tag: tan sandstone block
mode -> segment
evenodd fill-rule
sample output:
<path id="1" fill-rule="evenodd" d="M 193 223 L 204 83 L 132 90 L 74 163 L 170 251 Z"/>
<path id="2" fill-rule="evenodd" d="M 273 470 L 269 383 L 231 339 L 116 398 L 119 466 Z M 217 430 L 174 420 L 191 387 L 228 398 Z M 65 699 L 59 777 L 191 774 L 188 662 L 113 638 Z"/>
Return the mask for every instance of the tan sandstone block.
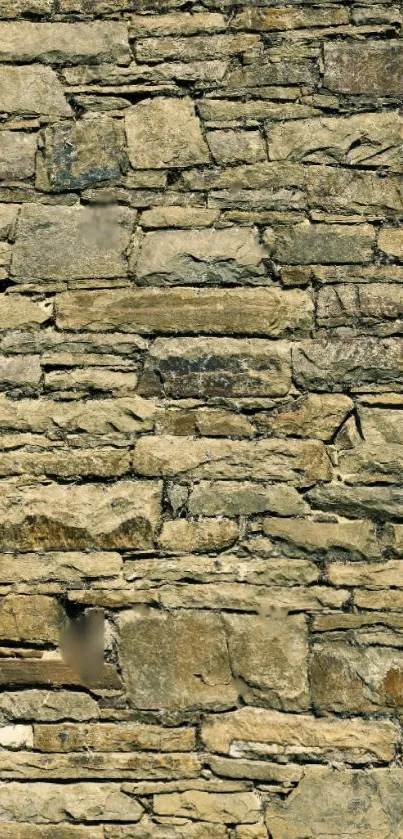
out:
<path id="1" fill-rule="evenodd" d="M 175 167 L 185 167 L 196 164 L 208 163 L 210 158 L 208 147 L 202 135 L 199 121 L 195 113 L 194 105 L 189 97 L 182 99 L 173 99 L 157 97 L 153 99 L 143 100 L 128 110 L 125 116 L 129 158 L 133 168 L 144 169 L 155 169 Z"/>
<path id="2" fill-rule="evenodd" d="M 0 112 L 6 112 L 12 114 L 36 114 L 50 117 L 71 115 L 72 111 L 65 98 L 62 87 L 55 72 L 50 68 L 34 64 L 30 65 L 8 66 L 4 65 L 0 66 Z"/>

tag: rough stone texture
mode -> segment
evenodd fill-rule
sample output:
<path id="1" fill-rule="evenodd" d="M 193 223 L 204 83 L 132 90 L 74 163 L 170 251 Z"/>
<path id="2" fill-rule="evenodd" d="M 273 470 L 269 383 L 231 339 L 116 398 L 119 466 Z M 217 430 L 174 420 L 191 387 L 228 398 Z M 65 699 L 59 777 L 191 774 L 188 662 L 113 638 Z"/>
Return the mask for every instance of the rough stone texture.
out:
<path id="1" fill-rule="evenodd" d="M 402 839 L 403 601 L 403 136 L 403 14 L 397 1 L 205 0 L 200 5 L 174 0 L 0 0 L 0 839 L 356 839 Z"/>

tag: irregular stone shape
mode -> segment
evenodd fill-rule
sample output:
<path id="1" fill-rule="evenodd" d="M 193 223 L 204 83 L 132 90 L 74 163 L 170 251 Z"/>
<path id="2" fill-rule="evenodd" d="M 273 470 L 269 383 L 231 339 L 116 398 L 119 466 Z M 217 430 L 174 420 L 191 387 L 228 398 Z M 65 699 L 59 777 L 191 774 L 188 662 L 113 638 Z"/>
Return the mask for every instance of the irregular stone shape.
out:
<path id="1" fill-rule="evenodd" d="M 186 821 L 181 820 L 179 824 L 167 823 L 160 824 L 150 820 L 145 816 L 137 825 L 126 825 L 122 827 L 111 825 L 104 825 L 105 832 L 101 839 L 183 839 L 185 830 L 186 839 L 211 839 L 212 835 L 216 839 L 228 839 L 229 835 L 225 826 L 216 824 Z M 30 837 L 24 835 L 23 839 L 30 839 Z"/>
<path id="2" fill-rule="evenodd" d="M 67 723 L 60 725 L 37 724 L 34 728 L 34 749 L 41 752 L 74 752 L 85 751 L 89 749 L 98 752 L 130 752 L 145 750 L 168 752 L 187 752 L 195 749 L 195 730 L 191 728 L 165 728 L 161 726 L 136 723 L 121 723 L 117 722 L 82 725 Z"/>
<path id="3" fill-rule="evenodd" d="M 345 482 L 349 484 L 365 483 L 369 484 L 378 482 L 401 485 L 403 478 L 403 446 L 399 444 L 390 444 L 368 443 L 359 441 L 357 445 L 350 450 L 346 450 L 339 453 L 338 464 L 339 472 Z"/>
<path id="4" fill-rule="evenodd" d="M 142 241 L 140 252 L 137 262 L 131 266 L 139 283 L 143 285 L 152 282 L 179 284 L 216 284 L 237 282 L 249 277 L 258 276 L 264 273 L 262 261 L 267 255 L 259 240 L 256 228 L 234 227 L 222 229 L 159 232 L 146 234 Z"/>
<path id="5" fill-rule="evenodd" d="M 45 685 L 52 689 L 61 686 L 77 686 L 101 690 L 122 690 L 122 685 L 115 667 L 110 664 L 105 664 L 97 680 L 91 679 L 84 682 L 75 668 L 70 666 L 60 659 L 45 657 L 41 659 L 35 658 L 28 658 L 21 660 L 17 658 L 0 658 L 0 686 L 9 688 L 15 685 L 31 687 L 36 684 Z"/>
<path id="6" fill-rule="evenodd" d="M 281 621 L 266 616 L 242 615 L 225 615 L 223 619 L 227 634 L 229 655 L 232 673 L 243 681 L 244 685 L 241 690 L 244 701 L 250 704 L 263 704 L 283 710 L 297 710 L 306 709 L 309 704 L 309 697 L 307 675 L 307 637 L 306 622 L 304 616 L 295 616 L 283 617 Z"/>
<path id="7" fill-rule="evenodd" d="M 310 665 L 310 680 L 313 702 L 317 709 L 347 713 L 385 712 L 387 708 L 403 708 L 403 652 L 392 648 L 371 646 L 367 647 L 357 647 L 341 642 L 330 643 L 318 642 L 313 647 Z"/>
<path id="8" fill-rule="evenodd" d="M 159 815 L 173 815 L 177 817 L 189 817 L 214 823 L 253 823 L 259 820 L 261 813 L 261 802 L 259 796 L 256 792 L 246 792 L 222 794 L 197 790 L 189 790 L 182 793 L 162 794 L 154 796 L 154 812 Z"/>
<path id="9" fill-rule="evenodd" d="M 271 796 L 266 813 L 266 824 L 273 839 L 305 839 L 308 835 L 322 838 L 333 835 L 347 835 L 353 839 L 399 839 L 400 826 L 403 818 L 403 811 L 399 790 L 403 777 L 401 769 L 376 769 L 364 772 L 348 769 L 310 766 L 305 769 L 304 776 L 296 790 L 283 800 Z"/>
<path id="10" fill-rule="evenodd" d="M 0 555 L 0 584 L 18 585 L 18 590 L 30 591 L 33 583 L 37 588 L 42 583 L 54 583 L 52 590 L 59 587 L 62 591 L 67 587 L 80 588 L 92 583 L 96 580 L 98 586 L 102 579 L 107 581 L 106 585 L 110 584 L 111 578 L 118 577 L 122 568 L 122 560 L 119 554 L 110 552 L 81 553 L 77 552 L 60 552 L 41 556 L 26 553 L 22 556 L 6 554 Z"/>
<path id="11" fill-rule="evenodd" d="M 194 478 L 265 479 L 287 481 L 296 485 L 305 485 L 318 480 L 330 480 L 330 464 L 323 444 L 318 441 L 279 440 L 243 441 L 221 440 L 211 438 L 197 439 L 162 436 L 153 438 L 143 437 L 137 443 L 134 455 L 134 468 L 140 475 L 172 477 L 176 475 L 190 475 Z"/>
<path id="12" fill-rule="evenodd" d="M 377 539 L 375 526 L 370 521 L 344 520 L 334 522 L 289 518 L 272 517 L 263 519 L 263 531 L 271 538 L 285 543 L 284 548 L 287 552 L 296 553 L 299 549 L 310 552 L 329 553 L 333 556 L 348 554 L 376 557 L 380 556 L 380 547 Z"/>
<path id="13" fill-rule="evenodd" d="M 290 228 L 284 227 L 278 228 L 275 237 L 273 252 L 276 259 L 289 264 L 330 263 L 362 263 L 371 262 L 375 240 L 375 233 L 374 228 L 366 224 L 359 225 L 313 224 L 306 220 Z"/>
<path id="14" fill-rule="evenodd" d="M 97 393 L 130 394 L 135 390 L 137 383 L 137 376 L 133 373 L 106 370 L 105 368 L 101 368 L 89 367 L 90 368 L 76 369 L 67 371 L 63 370 L 57 370 L 45 372 L 44 377 L 44 386 L 46 391 L 62 392 L 67 391 L 79 392 L 80 391 L 87 392 L 91 395 L 95 392 Z M 59 360 L 63 365 L 63 357 Z M 84 363 L 88 360 L 84 358 Z"/>
<path id="15" fill-rule="evenodd" d="M 17 18 L 24 14 L 43 15 L 50 13 L 52 9 L 51 0 L 0 0 L 0 14 L 2 18 Z"/>
<path id="16" fill-rule="evenodd" d="M 182 580 L 209 583 L 234 581 L 268 585 L 307 584 L 318 581 L 319 575 L 317 567 L 313 562 L 299 559 L 280 558 L 271 550 L 273 561 L 267 561 L 266 554 L 263 558 L 239 557 L 226 553 L 219 556 L 193 555 L 183 557 L 124 561 L 124 575 L 126 580 L 132 582 L 140 581 L 149 586 L 151 581 L 165 582 L 178 582 Z"/>
<path id="17" fill-rule="evenodd" d="M 260 31 L 266 32 L 310 28 L 318 26 L 328 27 L 348 23 L 349 19 L 345 9 L 338 8 L 334 9 L 305 8 L 273 8 L 265 9 L 247 8 L 236 14 L 230 25 L 236 29 Z"/>
<path id="18" fill-rule="evenodd" d="M 341 390 L 345 388 L 358 388 L 363 385 L 391 384 L 390 390 L 403 380 L 403 343 L 399 338 L 379 339 L 372 337 L 355 337 L 349 336 L 349 340 L 337 339 L 333 341 L 322 339 L 302 342 L 293 348 L 293 368 L 297 385 L 318 390 Z"/>
<path id="19" fill-rule="evenodd" d="M 36 783 L 27 784 L 16 782 L 0 784 L 0 817 L 2 821 L 9 820 L 20 822 L 28 820 L 33 823 L 48 823 L 57 824 L 68 820 L 89 822 L 116 821 L 138 821 L 143 813 L 143 809 L 136 799 L 122 791 L 118 783 L 74 783 L 70 784 Z"/>
<path id="20" fill-rule="evenodd" d="M 249 482 L 227 481 L 201 481 L 192 488 L 189 499 L 188 506 L 191 515 L 226 515 L 230 516 L 249 515 L 270 511 L 279 515 L 302 515 L 310 510 L 294 487 L 283 485 L 262 484 Z"/>
<path id="21" fill-rule="evenodd" d="M 160 548 L 169 553 L 175 553 L 202 552 L 212 550 L 220 550 L 230 546 L 238 539 L 239 532 L 237 524 L 230 519 L 218 519 L 212 518 L 192 521 L 184 519 L 169 522 L 165 522 L 158 540 Z"/>
<path id="22" fill-rule="evenodd" d="M 344 117 L 325 117 L 289 122 L 286 132 L 283 125 L 267 123 L 266 128 L 270 160 L 283 160 L 314 163 L 337 163 L 348 165 L 366 167 L 383 166 L 395 171 L 401 172 L 403 168 L 403 152 L 402 148 L 403 130 L 403 119 L 396 111 L 382 111 L 371 113 L 362 113 Z"/>
<path id="23" fill-rule="evenodd" d="M 207 132 L 206 137 L 211 153 L 216 163 L 220 165 L 224 165 L 243 162 L 246 163 L 256 163 L 267 159 L 266 147 L 261 134 L 257 131 L 234 131 L 218 130 L 216 131 Z"/>
<path id="24" fill-rule="evenodd" d="M 143 212 L 141 216 L 141 226 L 144 228 L 193 228 L 210 227 L 219 219 L 219 210 L 199 207 L 161 206 L 152 208 Z"/>
<path id="25" fill-rule="evenodd" d="M 157 97 L 141 101 L 125 112 L 125 120 L 129 159 L 133 168 L 142 169 L 180 168 L 198 164 L 209 163 L 210 157 L 208 147 L 202 135 L 199 121 L 195 113 L 194 105 L 188 96 L 182 99 Z"/>
<path id="26" fill-rule="evenodd" d="M 65 98 L 62 87 L 55 72 L 51 68 L 33 64 L 25 66 L 0 66 L 0 112 L 6 112 L 12 114 L 36 114 L 48 117 L 65 116 L 70 116 L 72 112 Z"/>
<path id="27" fill-rule="evenodd" d="M 59 638 L 59 633 L 66 618 L 64 611 L 56 599 L 39 595 L 26 596 L 22 595 L 8 595 L 0 599 L 0 639 L 9 641 L 38 643 L 42 642 L 57 643 Z"/>
<path id="28" fill-rule="evenodd" d="M 113 291 L 79 292 L 69 292 L 56 296 L 57 322 L 60 328 L 73 330 L 138 332 L 142 334 L 159 333 L 208 333 L 220 335 L 231 333 L 277 337 L 294 330 L 307 332 L 312 324 L 313 304 L 309 293 L 301 290 L 284 291 L 272 288 L 224 289 L 198 289 L 188 288 L 166 289 L 151 288 L 147 289 L 117 289 Z M 98 249 L 98 258 L 100 265 L 102 249 Z M 75 271 L 83 273 L 85 269 L 80 261 L 81 268 Z M 66 268 L 57 267 L 59 272 L 65 274 Z"/>
<path id="29" fill-rule="evenodd" d="M 1 692 L 0 697 L 0 720 L 21 720 L 30 719 L 34 721 L 51 722 L 58 722 L 65 719 L 73 720 L 77 722 L 99 718 L 99 709 L 94 698 L 85 692 L 60 690 L 52 691 L 46 690 L 42 691 L 28 688 L 22 692 Z"/>
<path id="30" fill-rule="evenodd" d="M 355 94 L 367 94 L 377 96 L 399 96 L 403 91 L 402 69 L 403 51 L 401 42 L 397 40 L 377 41 L 370 41 L 366 40 L 365 44 L 355 43 L 342 44 L 337 42 L 326 44 L 324 50 L 324 84 L 331 90 Z"/>
<path id="31" fill-rule="evenodd" d="M 327 570 L 328 578 L 331 583 L 335 585 L 360 586 L 379 588 L 389 587 L 398 588 L 403 587 L 403 569 L 401 560 L 387 560 L 389 561 L 376 563 L 360 562 L 343 563 L 339 562 L 329 563 Z M 392 596 L 395 592 L 391 592 Z"/>
<path id="32" fill-rule="evenodd" d="M 376 519 L 388 521 L 390 517 L 401 517 L 403 513 L 403 490 L 398 486 L 347 486 L 339 482 L 316 487 L 308 493 L 308 500 L 312 505 L 323 510 L 327 510 L 348 516 L 369 516 Z"/>
<path id="33" fill-rule="evenodd" d="M 48 191 L 77 190 L 119 180 L 126 168 L 126 158 L 123 150 L 124 138 L 118 122 L 106 115 L 97 114 L 96 118 L 90 116 L 74 122 L 65 121 L 47 126 L 42 135 L 41 155 L 37 163 L 36 188 Z"/>
<path id="34" fill-rule="evenodd" d="M 4 240 L 8 239 L 10 234 L 18 215 L 20 208 L 18 204 L 0 204 L 0 239 Z"/>
<path id="35" fill-rule="evenodd" d="M 0 132 L 0 180 L 30 179 L 34 173 L 35 167 L 35 158 L 37 143 L 37 138 L 35 134 L 31 134 L 7 130 Z"/>
<path id="36" fill-rule="evenodd" d="M 76 402 L 62 403 L 48 399 L 23 399 L 16 401 L 0 395 L 0 428 L 24 431 L 30 430 L 38 432 L 50 433 L 57 430 L 67 432 L 88 432 L 93 435 L 108 434 L 112 428 L 119 433 L 130 434 L 140 431 L 152 431 L 155 408 L 153 403 L 137 397 L 118 397 L 113 399 L 83 400 Z"/>
<path id="37" fill-rule="evenodd" d="M 291 387 L 291 369 L 289 345 L 284 342 L 272 342 L 259 339 L 205 338 L 156 339 L 147 358 L 139 386 L 139 393 L 146 395 L 163 395 L 174 398 L 225 396 L 284 396 Z"/>
<path id="38" fill-rule="evenodd" d="M 385 213 L 390 215 L 394 212 L 401 212 L 403 208 L 403 190 L 400 178 L 395 176 L 385 177 L 376 172 L 360 172 L 353 169 L 344 169 L 328 166 L 310 166 L 307 173 L 307 183 L 308 199 L 310 207 L 317 207 L 332 212 L 343 212 L 347 211 L 370 215 L 374 213 L 379 214 L 383 217 Z"/>
<path id="39" fill-rule="evenodd" d="M 225 30 L 226 26 L 226 22 L 224 16 L 218 13 L 200 13 L 192 14 L 181 11 L 182 12 L 161 15 L 155 14 L 135 14 L 130 17 L 130 22 L 129 31 L 132 36 L 137 37 L 148 35 L 155 35 L 159 36 L 173 34 L 188 35 L 195 34 L 199 32 Z"/>
<path id="40" fill-rule="evenodd" d="M 40 363 L 40 357 L 36 355 L 26 355 L 18 357 L 19 356 L 0 357 L 0 384 L 12 387 L 36 387 L 40 382 L 42 375 L 42 371 Z"/>
<path id="41" fill-rule="evenodd" d="M 141 482 L 123 481 L 110 485 L 95 484 L 61 485 L 54 484 L 25 486 L 19 487 L 11 482 L 4 481 L 2 485 L 0 512 L 0 549 L 35 550 L 48 550 L 90 548 L 111 548 L 115 547 L 145 549 L 152 548 L 154 531 L 159 521 L 161 494 L 161 485 L 156 482 Z"/>
<path id="42" fill-rule="evenodd" d="M 147 38 L 137 41 L 136 48 L 136 57 L 138 61 L 153 62 L 169 59 L 185 61 L 189 61 L 221 58 L 242 53 L 260 44 L 260 39 L 258 35 L 240 33 L 242 34 L 204 35 L 188 38 Z"/>
<path id="43" fill-rule="evenodd" d="M 358 414 L 364 440 L 367 442 L 381 445 L 390 443 L 403 444 L 403 429 L 401 421 L 402 415 L 399 409 L 375 408 L 360 406 L 358 410 Z"/>
<path id="44" fill-rule="evenodd" d="M 378 245 L 379 249 L 390 256 L 398 257 L 400 260 L 403 256 L 403 233 L 401 229 L 384 227 L 380 231 L 378 239 Z"/>
<path id="45" fill-rule="evenodd" d="M 67 64 L 88 62 L 115 62 L 119 64 L 129 64 L 131 57 L 128 41 L 126 24 L 114 21 L 79 23 L 42 23 L 21 21 L 2 24 L 2 38 L 0 48 L 0 62 L 29 62 L 37 60 L 52 64 Z"/>
<path id="46" fill-rule="evenodd" d="M 150 779 L 159 779 L 174 780 L 178 778 L 197 777 L 200 773 L 200 762 L 197 754 L 171 753 L 160 754 L 145 752 L 123 753 L 101 753 L 89 751 L 86 755 L 82 752 L 66 754 L 48 754 L 0 751 L 0 779 L 21 779 L 25 780 L 44 779 L 62 780 L 97 779 L 123 780 Z"/>
<path id="47" fill-rule="evenodd" d="M 180 173 L 177 184 L 182 189 L 199 191 L 212 190 L 228 190 L 233 191 L 244 190 L 271 189 L 274 193 L 284 191 L 284 187 L 292 187 L 294 191 L 304 188 L 306 181 L 306 173 L 303 167 L 295 165 L 262 162 L 257 164 L 230 166 L 225 168 L 213 167 L 202 169 L 191 169 Z"/>
<path id="48" fill-rule="evenodd" d="M 357 284 L 352 283 L 347 285 L 338 285 L 328 286 L 318 291 L 317 310 L 318 324 L 322 326 L 331 327 L 347 325 L 357 323 L 358 327 L 365 324 L 386 321 L 392 321 L 403 317 L 403 287 L 385 283 Z M 397 332 L 400 326 L 396 324 Z"/>
<path id="49" fill-rule="evenodd" d="M 237 690 L 230 671 L 224 630 L 219 616 L 203 612 L 186 611 L 166 612 L 151 610 L 144 614 L 133 612 L 123 613 L 119 621 L 120 636 L 119 657 L 130 706 L 141 709 L 161 709 L 211 708 L 224 709 L 234 704 L 237 697 Z"/>
<path id="50" fill-rule="evenodd" d="M 14 294 L 7 296 L 3 294 L 0 300 L 0 329 L 14 329 L 18 327 L 29 328 L 33 326 L 42 325 L 52 317 L 52 308 L 49 303 L 35 302 L 26 297 Z"/>
<path id="51" fill-rule="evenodd" d="M 268 60 L 262 55 L 258 61 L 253 60 L 229 71 L 226 76 L 226 88 L 230 91 L 263 87 L 269 85 L 297 85 L 302 84 L 313 85 L 317 84 L 316 75 L 316 69 L 313 61 L 303 57 L 299 59 L 285 58 L 278 62 Z M 236 103 L 226 100 L 221 100 L 218 106 L 221 113 L 242 110 L 242 103 Z M 262 111 L 262 118 L 271 117 L 270 111 L 275 112 L 275 107 L 272 103 L 260 102 L 260 107 Z M 305 112 L 297 113 L 301 106 L 296 105 L 295 117 L 289 112 L 283 115 L 284 120 L 313 115 L 303 106 Z M 208 114 L 216 113 L 215 102 L 211 108 L 210 101 L 205 100 L 202 104 L 201 115 L 205 116 L 205 108 Z"/>
<path id="52" fill-rule="evenodd" d="M 353 401 L 347 395 L 319 394 L 308 394 L 287 405 L 282 406 L 278 412 L 254 415 L 259 430 L 268 430 L 277 434 L 282 434 L 299 437 L 312 437 L 326 441 L 331 440 L 347 416 L 353 408 Z"/>
<path id="53" fill-rule="evenodd" d="M 206 609 L 240 611 L 264 614 L 269 614 L 273 611 L 314 611 L 332 608 L 340 608 L 346 604 L 352 594 L 346 589 L 333 589 L 328 586 L 315 586 L 303 587 L 297 586 L 275 587 L 237 583 L 220 583 L 201 585 L 194 584 L 165 586 L 161 591 L 159 598 L 160 603 L 167 609 L 183 608 L 192 609 Z"/>
<path id="54" fill-rule="evenodd" d="M 289 760 L 302 755 L 306 758 L 324 761 L 340 761 L 345 760 L 355 763 L 365 763 L 375 761 L 388 762 L 394 758 L 398 737 L 398 730 L 394 722 L 382 721 L 365 721 L 358 719 L 317 718 L 302 714 L 287 714 L 266 709 L 244 707 L 239 710 L 218 716 L 207 717 L 202 726 L 201 733 L 202 741 L 208 750 L 236 757 L 248 755 L 265 757 L 286 755 Z"/>
<path id="55" fill-rule="evenodd" d="M 118 207 L 106 207 L 96 208 L 77 206 L 32 205 L 23 205 L 19 218 L 16 241 L 14 246 L 11 273 L 15 282 L 25 282 L 29 280 L 66 280 L 92 278 L 120 277 L 127 274 L 127 264 L 125 252 L 129 245 L 134 221 L 133 213 L 129 210 Z"/>
<path id="56" fill-rule="evenodd" d="M 49 826 L 18 823 L 4 822 L 0 824 L 0 839 L 56 839 L 55 825 Z M 89 828 L 77 825 L 70 825 L 65 824 L 57 826 L 57 839 L 104 839 L 103 826 L 97 827 L 93 826 Z"/>

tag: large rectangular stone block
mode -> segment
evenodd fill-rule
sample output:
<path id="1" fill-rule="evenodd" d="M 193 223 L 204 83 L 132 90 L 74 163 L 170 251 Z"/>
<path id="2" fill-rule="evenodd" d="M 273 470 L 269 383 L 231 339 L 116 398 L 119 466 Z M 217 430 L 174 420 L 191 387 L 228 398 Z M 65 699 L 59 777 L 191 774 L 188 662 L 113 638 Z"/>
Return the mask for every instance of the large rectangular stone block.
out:
<path id="1" fill-rule="evenodd" d="M 324 77 L 324 83 L 329 89 L 351 94 L 367 94 L 377 96 L 400 96 L 403 90 L 403 79 L 402 75 L 403 59 L 403 46 L 398 40 L 386 40 L 384 41 L 367 41 L 363 43 L 351 43 L 347 44 L 333 43 L 325 44 L 324 59 L 325 70 Z"/>
<path id="2" fill-rule="evenodd" d="M 61 23 L 39 23 L 27 21 L 2 23 L 2 37 L 0 47 L 0 61 L 24 63 L 37 60 L 53 64 L 93 62 L 116 62 L 120 64 L 129 64 L 130 54 L 126 26 L 119 22 Z"/>

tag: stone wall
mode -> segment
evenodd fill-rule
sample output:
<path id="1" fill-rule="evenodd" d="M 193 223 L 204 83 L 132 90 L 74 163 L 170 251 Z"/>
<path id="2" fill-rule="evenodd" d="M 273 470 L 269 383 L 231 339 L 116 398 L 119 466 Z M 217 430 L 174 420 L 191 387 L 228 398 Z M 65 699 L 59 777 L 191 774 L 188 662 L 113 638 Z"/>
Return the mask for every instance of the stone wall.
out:
<path id="1" fill-rule="evenodd" d="M 401 3 L 372 0 L 274 4 L 269 0 L 200 0 L 0 0 L 0 839 L 403 839 L 401 724 L 403 709 L 403 232 L 403 152 Z"/>

